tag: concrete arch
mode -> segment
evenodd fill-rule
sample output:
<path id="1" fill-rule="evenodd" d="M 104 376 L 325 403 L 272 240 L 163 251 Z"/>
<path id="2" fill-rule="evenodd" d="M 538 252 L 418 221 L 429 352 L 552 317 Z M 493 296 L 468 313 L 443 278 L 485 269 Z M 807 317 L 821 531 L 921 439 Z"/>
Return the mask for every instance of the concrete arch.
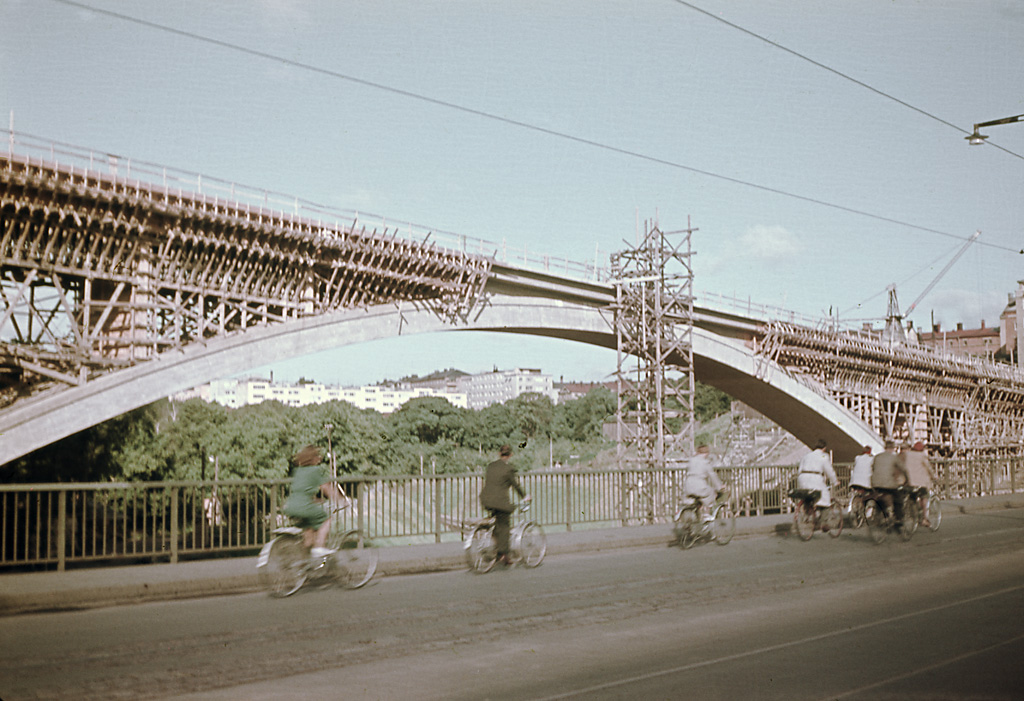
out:
<path id="1" fill-rule="evenodd" d="M 0 465 L 96 424 L 185 389 L 257 367 L 335 348 L 394 336 L 449 331 L 484 330 L 552 337 L 612 348 L 616 347 L 608 313 L 597 307 L 545 299 L 494 297 L 465 325 L 454 326 L 438 317 L 433 311 L 410 303 L 337 312 L 253 329 L 193 345 L 181 351 L 163 354 L 155 359 L 100 378 L 85 385 L 25 400 L 0 413 Z M 824 437 L 840 461 L 850 460 L 865 444 L 880 448 L 880 438 L 851 412 L 798 382 L 779 367 L 753 353 L 740 342 L 697 328 L 694 334 L 695 370 L 699 379 L 752 406 L 809 445 Z"/>

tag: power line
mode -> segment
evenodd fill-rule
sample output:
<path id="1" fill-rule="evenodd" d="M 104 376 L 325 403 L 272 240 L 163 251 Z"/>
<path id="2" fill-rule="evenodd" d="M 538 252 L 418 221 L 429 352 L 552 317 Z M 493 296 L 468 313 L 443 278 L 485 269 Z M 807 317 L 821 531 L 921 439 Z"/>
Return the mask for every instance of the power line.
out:
<path id="1" fill-rule="evenodd" d="M 767 44 L 842 78 L 874 93 L 964 134 L 970 135 L 972 133 L 931 113 L 926 111 L 829 66 L 754 32 L 683 0 L 673 0 L 678 4 L 700 13 Z M 986 140 L 985 143 L 1016 157 L 1024 160 L 1024 156 Z"/>
<path id="2" fill-rule="evenodd" d="M 95 7 L 73 0 L 51 0 L 58 3 L 108 16 L 113 18 L 246 54 L 312 72 L 479 117 L 626 156 L 755 189 L 925 232 L 965 241 L 969 238 L 938 230 L 772 187 L 697 168 L 680 163 L 569 134 L 485 111 L 372 81 L 237 44 L 113 11 Z M 978 244 L 1013 252 L 1019 252 L 1009 247 L 986 242 Z"/>

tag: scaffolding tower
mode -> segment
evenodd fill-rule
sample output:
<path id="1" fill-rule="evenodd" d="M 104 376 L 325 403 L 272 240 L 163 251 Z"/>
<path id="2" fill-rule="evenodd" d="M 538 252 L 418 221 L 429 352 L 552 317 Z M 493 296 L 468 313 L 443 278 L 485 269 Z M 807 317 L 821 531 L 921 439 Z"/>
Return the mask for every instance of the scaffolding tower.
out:
<path id="1" fill-rule="evenodd" d="M 679 463 L 693 454 L 695 434 L 694 410 L 693 331 L 694 310 L 691 236 L 696 228 L 664 233 L 656 223 L 645 222 L 643 238 L 636 247 L 611 255 L 612 275 L 616 289 L 614 316 L 617 350 L 617 400 L 616 423 L 619 468 L 656 469 Z"/>

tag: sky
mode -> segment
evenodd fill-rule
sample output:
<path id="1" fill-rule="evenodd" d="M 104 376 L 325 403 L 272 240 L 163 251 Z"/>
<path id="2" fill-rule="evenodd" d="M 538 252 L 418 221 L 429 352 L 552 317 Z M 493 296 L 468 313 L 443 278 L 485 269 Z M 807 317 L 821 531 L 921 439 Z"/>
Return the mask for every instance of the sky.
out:
<path id="1" fill-rule="evenodd" d="M 728 296 L 852 323 L 884 320 L 891 283 L 904 310 L 921 295 L 976 230 L 982 233 L 910 315 L 916 326 L 995 326 L 1024 269 L 1024 122 L 984 128 L 988 143 L 971 147 L 964 138 L 976 123 L 1024 114 L 1024 3 L 1020 0 L 643 0 L 487 0 L 218 0 L 120 1 L 0 0 L 0 115 L 20 133 L 290 195 L 310 201 L 558 258 L 607 264 L 609 253 L 629 247 L 648 221 L 669 232 L 692 227 L 696 293 Z M 607 380 L 615 372 L 615 353 L 568 342 L 479 333 L 380 340 L 258 370 L 288 381 L 302 376 L 327 383 L 364 384 L 452 367 L 470 372 L 531 366 L 566 381 Z"/>

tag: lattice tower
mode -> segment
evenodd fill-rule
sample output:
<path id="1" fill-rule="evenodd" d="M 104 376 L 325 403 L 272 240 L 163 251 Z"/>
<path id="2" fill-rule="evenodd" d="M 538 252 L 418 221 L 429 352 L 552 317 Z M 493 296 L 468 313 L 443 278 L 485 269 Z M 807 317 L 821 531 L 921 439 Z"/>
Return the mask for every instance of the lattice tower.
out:
<path id="1" fill-rule="evenodd" d="M 617 349 L 617 383 L 618 397 L 616 417 L 619 467 L 659 468 L 683 460 L 694 452 L 694 381 L 692 337 L 694 310 L 691 236 L 695 229 L 664 233 L 656 224 L 646 223 L 643 238 L 636 247 L 614 254 L 611 258 L 612 275 L 616 283 L 616 300 L 613 307 Z"/>

